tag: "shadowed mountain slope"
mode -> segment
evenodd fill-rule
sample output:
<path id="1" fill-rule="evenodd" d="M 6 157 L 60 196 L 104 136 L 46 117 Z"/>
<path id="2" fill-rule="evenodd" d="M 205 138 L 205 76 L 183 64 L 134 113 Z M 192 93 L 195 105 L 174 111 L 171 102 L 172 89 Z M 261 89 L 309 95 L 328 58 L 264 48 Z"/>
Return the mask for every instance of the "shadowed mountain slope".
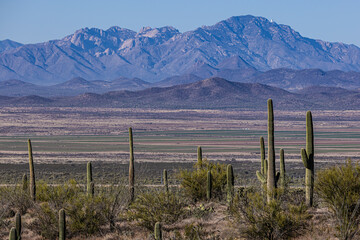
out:
<path id="1" fill-rule="evenodd" d="M 0 105 L 29 106 L 62 106 L 85 107 L 104 107 L 173 108 L 209 108 L 207 109 L 224 108 L 257 109 L 266 109 L 266 101 L 269 97 L 273 99 L 278 109 L 296 110 L 317 109 L 360 109 L 360 93 L 356 91 L 351 91 L 339 88 L 327 88 L 316 86 L 294 93 L 278 88 L 256 83 L 245 83 L 231 82 L 224 79 L 215 77 L 188 84 L 179 85 L 163 88 L 155 87 L 137 91 L 114 91 L 102 94 L 88 93 L 72 97 L 50 98 L 52 99 L 31 96 L 19 98 L 8 98 L 0 99 Z"/>

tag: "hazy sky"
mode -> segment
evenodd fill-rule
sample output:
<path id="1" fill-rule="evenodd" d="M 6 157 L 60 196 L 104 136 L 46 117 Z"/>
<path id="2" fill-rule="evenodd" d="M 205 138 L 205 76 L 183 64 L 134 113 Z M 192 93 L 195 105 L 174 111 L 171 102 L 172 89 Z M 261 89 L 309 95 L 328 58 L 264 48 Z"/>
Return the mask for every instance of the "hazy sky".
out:
<path id="1" fill-rule="evenodd" d="M 304 36 L 329 41 L 337 41 L 355 44 L 360 47 L 360 0 L 236 0 L 183 0 L 179 1 L 165 0 L 53 0 L 0 0 L 0 40 L 9 39 L 23 43 L 36 43 L 61 38 L 72 33 L 78 29 L 86 27 L 94 27 L 106 29 L 112 26 L 118 26 L 127 28 L 137 31 L 143 26 L 158 27 L 170 25 L 178 29 L 182 32 L 194 29 L 203 25 L 212 25 L 219 21 L 235 16 L 250 14 L 256 16 L 262 16 L 273 20 L 278 23 L 289 25 Z"/>

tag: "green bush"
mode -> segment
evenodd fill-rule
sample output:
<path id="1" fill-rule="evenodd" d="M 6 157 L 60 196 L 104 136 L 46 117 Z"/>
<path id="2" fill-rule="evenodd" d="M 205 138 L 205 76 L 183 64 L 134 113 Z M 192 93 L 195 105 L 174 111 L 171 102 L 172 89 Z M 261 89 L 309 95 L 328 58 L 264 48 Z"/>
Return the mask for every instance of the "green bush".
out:
<path id="1" fill-rule="evenodd" d="M 25 214 L 30 207 L 31 207 L 33 203 L 30 197 L 29 198 L 29 193 L 28 191 L 24 191 L 20 185 L 15 185 L 17 186 L 1 187 L 0 190 L 0 205 L 2 206 L 6 206 L 5 216 L 8 217 L 15 215 L 15 212 L 20 212 L 21 214 Z"/>
<path id="2" fill-rule="evenodd" d="M 51 207 L 49 203 L 45 202 L 44 203 L 36 204 L 34 206 L 34 210 L 32 213 L 33 218 L 34 216 L 34 221 L 30 224 L 30 228 L 41 236 L 46 239 L 55 239 L 58 235 L 58 212 L 52 207 Z"/>
<path id="3" fill-rule="evenodd" d="M 51 186 L 42 181 L 37 182 L 37 200 L 40 202 L 48 202 L 52 207 L 58 211 L 62 208 L 66 208 L 68 204 L 72 202 L 81 192 L 83 192 L 82 188 L 79 186 L 75 180 L 70 180 L 64 184 Z"/>
<path id="4" fill-rule="evenodd" d="M 170 224 L 175 222 L 181 218 L 186 212 L 185 208 L 187 205 L 182 196 L 180 192 L 176 191 L 171 191 L 167 194 L 164 190 L 153 189 L 146 192 L 140 193 L 130 207 L 128 212 L 128 216 L 130 219 L 138 221 L 139 225 L 143 226 L 152 231 L 156 222 L 160 222 L 166 224 Z"/>
<path id="5" fill-rule="evenodd" d="M 68 236 L 85 235 L 91 235 L 99 233 L 101 229 L 105 224 L 109 224 L 110 230 L 114 230 L 116 222 L 118 221 L 120 212 L 123 211 L 128 201 L 127 197 L 128 189 L 123 186 L 113 186 L 100 188 L 94 197 L 88 196 L 83 187 L 79 186 L 74 180 L 72 180 L 62 185 L 50 186 L 43 182 L 38 184 L 38 199 L 33 212 L 34 221 L 31 225 L 31 229 L 40 234 L 47 239 L 54 239 L 58 233 L 58 211 L 63 207 L 66 212 L 67 226 Z"/>
<path id="6" fill-rule="evenodd" d="M 192 170 L 180 170 L 179 177 L 181 184 L 181 186 L 188 197 L 195 201 L 202 200 L 206 200 L 207 176 L 208 169 L 211 171 L 212 179 L 212 196 L 216 198 L 221 199 L 223 196 L 227 180 L 226 173 L 226 164 L 214 163 L 210 162 L 203 158 L 202 164 L 195 163 Z"/>
<path id="7" fill-rule="evenodd" d="M 66 209 L 66 214 L 69 219 L 68 228 L 70 232 L 75 235 L 81 234 L 86 235 L 91 235 L 95 234 L 99 232 L 101 227 L 106 221 L 103 214 L 102 215 L 103 202 L 102 198 L 96 196 L 92 197 L 84 193 L 78 195 Z"/>
<path id="8" fill-rule="evenodd" d="M 315 189 L 321 199 L 329 209 L 336 222 L 336 226 L 337 234 L 340 239 L 353 239 L 359 230 L 360 218 L 360 211 L 359 207 L 360 201 L 360 168 L 359 164 L 352 165 L 351 160 L 348 160 L 345 165 L 331 167 L 331 168 L 324 170 L 318 172 L 315 184 Z"/>
<path id="9" fill-rule="evenodd" d="M 290 204 L 292 203 L 283 202 L 277 198 L 273 199 L 270 203 L 267 203 L 266 198 L 262 195 L 256 192 L 249 190 L 247 193 L 243 191 L 236 195 L 230 208 L 230 212 L 233 217 L 242 227 L 240 230 L 246 239 L 287 239 L 304 234 L 304 230 L 307 226 L 306 222 L 310 216 L 307 213 L 307 208 L 304 204 L 296 205 Z"/>

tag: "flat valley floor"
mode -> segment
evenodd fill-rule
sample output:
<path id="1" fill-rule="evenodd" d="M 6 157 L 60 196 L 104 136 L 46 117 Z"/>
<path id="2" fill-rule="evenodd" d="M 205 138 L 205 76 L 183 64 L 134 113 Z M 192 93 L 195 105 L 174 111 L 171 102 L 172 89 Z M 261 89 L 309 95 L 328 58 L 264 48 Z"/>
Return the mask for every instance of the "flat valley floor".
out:
<path id="1" fill-rule="evenodd" d="M 190 168 L 196 160 L 196 146 L 203 146 L 203 156 L 210 160 L 233 164 L 235 172 L 240 177 L 238 184 L 249 184 L 256 179 L 255 173 L 260 167 L 260 158 L 259 137 L 263 136 L 267 145 L 267 111 L 237 110 L 232 109 L 224 110 L 179 109 L 175 110 L 107 108 L 77 108 L 7 107 L 0 109 L 0 184 L 12 184 L 20 182 L 22 175 L 28 171 L 27 138 L 32 139 L 36 173 L 39 178 L 52 183 L 73 178 L 83 182 L 86 171 L 86 162 L 90 161 L 94 162 L 94 177 L 101 183 L 111 183 L 127 176 L 128 148 L 128 128 L 133 127 L 136 168 L 139 179 L 145 183 L 156 184 L 161 183 L 161 173 L 164 168 L 176 173 L 179 168 Z M 360 111 L 313 111 L 315 142 L 316 169 L 343 162 L 350 156 L 355 162 L 360 160 Z M 280 148 L 284 148 L 287 172 L 295 181 L 303 178 L 304 170 L 300 156 L 300 149 L 305 147 L 305 111 L 287 111 L 275 110 L 275 146 L 278 157 Z M 147 176 L 160 176 L 149 181 Z"/>

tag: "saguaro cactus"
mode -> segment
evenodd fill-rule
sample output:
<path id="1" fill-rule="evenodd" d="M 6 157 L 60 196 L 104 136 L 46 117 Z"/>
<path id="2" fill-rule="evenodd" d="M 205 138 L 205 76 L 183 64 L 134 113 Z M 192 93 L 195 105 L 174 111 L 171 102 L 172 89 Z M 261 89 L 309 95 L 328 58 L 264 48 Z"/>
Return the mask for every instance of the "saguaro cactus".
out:
<path id="1" fill-rule="evenodd" d="M 15 216 L 15 226 L 16 230 L 17 240 L 21 240 L 21 215 L 18 211 Z"/>
<path id="2" fill-rule="evenodd" d="M 17 240 L 17 236 L 16 229 L 15 227 L 12 227 L 9 234 L 9 240 Z"/>
<path id="3" fill-rule="evenodd" d="M 234 177 L 233 168 L 231 164 L 230 163 L 227 167 L 227 200 L 229 204 L 232 202 L 234 193 Z"/>
<path id="4" fill-rule="evenodd" d="M 31 141 L 32 140 L 28 139 L 28 146 L 29 162 L 30 180 L 30 196 L 33 201 L 37 200 L 36 199 L 36 185 L 35 180 L 34 165 L 33 161 L 32 146 Z"/>
<path id="5" fill-rule="evenodd" d="M 155 240 L 162 240 L 162 233 L 161 224 L 158 222 L 157 221 L 154 228 L 154 232 Z"/>
<path id="6" fill-rule="evenodd" d="M 135 196 L 134 195 L 135 174 L 134 169 L 134 157 L 133 138 L 132 129 L 130 126 L 129 131 L 129 147 L 130 153 L 129 170 L 129 186 L 130 198 L 130 202 L 133 202 Z"/>
<path id="7" fill-rule="evenodd" d="M 211 171 L 208 171 L 207 174 L 207 200 L 210 200 L 212 197 L 212 176 Z"/>
<path id="8" fill-rule="evenodd" d="M 273 199 L 276 186 L 275 164 L 275 156 L 274 135 L 274 121 L 273 106 L 272 99 L 268 99 L 267 103 L 268 107 L 268 161 L 267 182 L 267 201 L 269 202 Z"/>
<path id="9" fill-rule="evenodd" d="M 198 169 L 201 169 L 202 165 L 202 148 L 199 146 L 198 145 L 197 152 L 197 161 Z"/>
<path id="10" fill-rule="evenodd" d="M 286 176 L 285 167 L 284 151 L 285 150 L 281 149 L 280 149 L 280 186 L 283 190 L 285 187 Z"/>
<path id="11" fill-rule="evenodd" d="M 257 171 L 256 174 L 259 180 L 264 184 L 266 184 L 267 180 L 267 178 L 268 162 L 265 158 L 265 151 L 264 138 L 262 137 L 260 137 L 260 143 L 261 161 L 261 172 Z"/>
<path id="12" fill-rule="evenodd" d="M 29 188 L 29 186 L 27 176 L 28 175 L 24 174 L 22 180 L 22 187 L 23 191 L 27 191 Z"/>
<path id="13" fill-rule="evenodd" d="M 313 202 L 314 180 L 314 144 L 313 127 L 312 116 L 311 111 L 308 111 L 306 115 L 306 150 L 302 148 L 301 151 L 301 155 L 303 163 L 306 169 L 305 176 L 306 200 L 306 204 L 311 207 L 313 206 Z"/>
<path id="14" fill-rule="evenodd" d="M 168 178 L 167 171 L 165 168 L 163 171 L 163 176 L 164 184 L 165 192 L 168 193 L 169 192 L 168 183 Z"/>
<path id="15" fill-rule="evenodd" d="M 62 208 L 59 212 L 59 240 L 65 240 L 66 236 L 66 221 L 65 210 L 63 209 Z"/>
<path id="16" fill-rule="evenodd" d="M 89 196 L 93 196 L 94 194 L 94 185 L 92 175 L 92 166 L 91 162 L 88 162 L 87 165 L 87 193 Z"/>

